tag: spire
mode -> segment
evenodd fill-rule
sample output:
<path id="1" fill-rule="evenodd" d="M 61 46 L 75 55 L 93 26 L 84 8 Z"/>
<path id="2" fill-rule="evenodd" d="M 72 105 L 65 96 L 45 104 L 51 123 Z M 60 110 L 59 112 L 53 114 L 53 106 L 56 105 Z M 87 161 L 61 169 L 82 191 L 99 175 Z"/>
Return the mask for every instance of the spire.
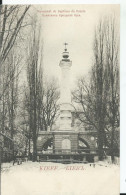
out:
<path id="1" fill-rule="evenodd" d="M 67 47 L 68 43 L 64 43 L 65 47 L 64 51 L 67 51 L 66 45 Z"/>
<path id="2" fill-rule="evenodd" d="M 65 42 L 64 45 L 65 46 L 64 51 L 62 55 L 63 58 L 62 61 L 69 61 L 71 60 L 67 58 L 69 58 L 69 52 L 67 52 L 67 47 L 65 47 L 69 44 Z"/>

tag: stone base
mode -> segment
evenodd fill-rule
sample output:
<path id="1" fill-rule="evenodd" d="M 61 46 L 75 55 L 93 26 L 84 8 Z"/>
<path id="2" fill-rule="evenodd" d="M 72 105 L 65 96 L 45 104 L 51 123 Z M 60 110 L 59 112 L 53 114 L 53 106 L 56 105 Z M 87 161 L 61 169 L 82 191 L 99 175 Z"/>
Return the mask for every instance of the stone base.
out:
<path id="1" fill-rule="evenodd" d="M 54 149 L 56 153 L 58 152 L 67 153 L 76 152 L 78 149 L 78 133 L 71 131 L 57 131 L 56 133 L 55 131 L 54 138 Z"/>
<path id="2" fill-rule="evenodd" d="M 73 130 L 69 130 L 63 131 L 64 130 L 60 130 L 56 131 L 49 131 L 51 132 L 44 131 L 40 131 L 38 134 L 37 145 L 37 149 L 38 153 L 44 155 L 44 153 L 42 152 L 48 153 L 54 155 L 80 155 L 84 156 L 88 155 L 92 156 L 96 156 L 97 149 L 96 146 L 96 141 L 95 137 L 97 132 L 92 131 L 78 132 Z M 53 144 L 53 148 L 46 152 L 44 151 L 43 148 L 47 142 L 50 142 L 50 139 Z M 87 151 L 84 151 L 80 150 L 79 145 L 79 141 L 81 141 L 88 146 Z M 92 141 L 92 136 L 94 136 L 94 138 Z M 87 159 L 86 159 L 87 161 L 89 160 Z"/>

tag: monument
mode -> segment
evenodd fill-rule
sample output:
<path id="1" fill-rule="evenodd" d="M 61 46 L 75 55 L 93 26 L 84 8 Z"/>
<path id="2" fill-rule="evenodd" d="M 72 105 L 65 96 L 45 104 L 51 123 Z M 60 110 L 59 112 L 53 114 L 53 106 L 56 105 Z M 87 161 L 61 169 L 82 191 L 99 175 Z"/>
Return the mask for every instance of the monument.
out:
<path id="1" fill-rule="evenodd" d="M 62 56 L 62 60 L 61 60 L 59 65 L 61 68 L 61 79 L 60 96 L 60 130 L 62 131 L 67 130 L 65 131 L 70 131 L 71 129 L 71 124 L 72 120 L 71 111 L 72 107 L 71 106 L 71 99 L 70 82 L 70 70 L 72 65 L 72 61 L 70 61 L 69 56 L 69 52 L 67 52 L 67 48 L 66 47 L 67 43 L 65 43 L 65 48 Z"/>
<path id="2" fill-rule="evenodd" d="M 95 155 L 97 155 L 96 149 L 97 149 L 96 143 L 97 141 L 97 132 L 95 131 L 84 131 L 84 130 L 80 132 L 75 129 L 71 124 L 72 124 L 72 113 L 73 108 L 71 102 L 70 78 L 70 77 L 72 62 L 69 57 L 69 53 L 67 49 L 67 43 L 64 43 L 65 47 L 63 52 L 62 54 L 62 58 L 59 64 L 59 65 L 61 69 L 61 74 L 60 95 L 60 116 L 59 118 L 60 122 L 60 126 L 58 130 L 50 131 L 40 131 L 38 134 L 37 146 L 38 156 L 42 159 L 50 159 L 50 161 L 52 161 L 58 159 L 62 159 L 60 160 L 67 159 L 77 160 L 79 161 L 84 159 L 89 161 L 93 159 Z"/>

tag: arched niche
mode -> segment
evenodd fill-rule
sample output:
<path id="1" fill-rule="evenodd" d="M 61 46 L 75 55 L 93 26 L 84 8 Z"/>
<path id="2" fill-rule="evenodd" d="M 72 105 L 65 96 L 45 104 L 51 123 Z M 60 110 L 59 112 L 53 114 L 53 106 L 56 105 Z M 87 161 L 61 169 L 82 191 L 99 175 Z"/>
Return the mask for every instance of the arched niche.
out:
<path id="1" fill-rule="evenodd" d="M 48 138 L 50 139 L 47 139 L 43 145 L 42 150 L 43 153 L 53 153 L 53 138 Z"/>
<path id="2" fill-rule="evenodd" d="M 62 140 L 62 152 L 68 153 L 71 152 L 71 143 L 70 139 L 66 138 Z"/>
<path id="3" fill-rule="evenodd" d="M 78 142 L 79 147 L 79 151 L 80 153 L 84 152 L 85 153 L 89 153 L 90 149 L 90 147 L 88 143 L 85 139 L 79 138 L 79 144 Z"/>

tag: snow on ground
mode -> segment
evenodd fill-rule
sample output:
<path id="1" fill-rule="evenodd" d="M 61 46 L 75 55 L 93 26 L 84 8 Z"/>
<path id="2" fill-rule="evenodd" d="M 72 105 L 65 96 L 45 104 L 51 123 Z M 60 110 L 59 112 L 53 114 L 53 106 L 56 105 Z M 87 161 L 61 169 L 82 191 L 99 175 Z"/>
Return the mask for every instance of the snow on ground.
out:
<path id="1" fill-rule="evenodd" d="M 1 195 L 102 195 L 118 195 L 120 190 L 119 189 L 119 178 L 120 180 L 119 174 L 120 170 L 118 165 L 109 165 L 104 162 L 99 162 L 95 164 L 95 168 L 92 164 L 68 164 L 37 162 L 24 162 L 20 165 L 15 164 L 13 167 L 12 163 L 5 163 L 2 165 L 1 182 Z"/>

